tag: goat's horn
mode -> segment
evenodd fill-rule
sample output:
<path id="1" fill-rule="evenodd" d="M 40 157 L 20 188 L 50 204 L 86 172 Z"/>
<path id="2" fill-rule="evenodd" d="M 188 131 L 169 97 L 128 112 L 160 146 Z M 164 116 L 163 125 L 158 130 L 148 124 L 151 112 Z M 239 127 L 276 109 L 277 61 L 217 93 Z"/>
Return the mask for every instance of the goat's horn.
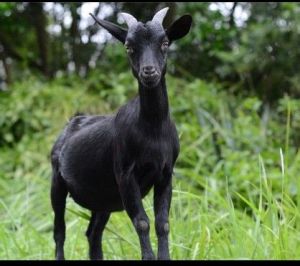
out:
<path id="1" fill-rule="evenodd" d="M 120 12 L 120 14 L 125 21 L 128 26 L 128 28 L 132 27 L 133 25 L 137 23 L 137 19 L 131 15 L 127 13 L 122 12 L 121 14 Z"/>
<path id="2" fill-rule="evenodd" d="M 169 7 L 165 7 L 167 8 L 164 8 L 156 13 L 153 18 L 152 21 L 156 21 L 160 23 L 161 24 L 162 24 L 165 17 L 168 11 Z"/>

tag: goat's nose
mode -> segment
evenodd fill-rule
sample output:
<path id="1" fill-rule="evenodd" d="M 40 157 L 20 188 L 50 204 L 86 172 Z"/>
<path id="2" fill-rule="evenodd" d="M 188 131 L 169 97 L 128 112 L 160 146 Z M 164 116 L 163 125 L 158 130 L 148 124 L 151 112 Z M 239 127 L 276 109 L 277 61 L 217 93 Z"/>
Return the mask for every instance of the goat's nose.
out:
<path id="1" fill-rule="evenodd" d="M 146 67 L 142 67 L 144 68 L 142 69 L 144 74 L 148 76 L 152 75 L 156 72 L 155 67 L 151 66 L 144 66 Z"/>

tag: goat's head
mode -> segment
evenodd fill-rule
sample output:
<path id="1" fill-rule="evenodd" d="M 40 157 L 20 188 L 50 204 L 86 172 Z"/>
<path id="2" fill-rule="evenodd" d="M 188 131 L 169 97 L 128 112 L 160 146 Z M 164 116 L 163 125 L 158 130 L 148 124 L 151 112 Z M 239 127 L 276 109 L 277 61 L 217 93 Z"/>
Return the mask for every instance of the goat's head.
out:
<path id="1" fill-rule="evenodd" d="M 121 15 L 128 26 L 127 30 L 107 21 L 98 19 L 91 14 L 95 21 L 111 33 L 116 38 L 123 43 L 126 49 L 133 72 L 135 76 L 145 87 L 149 88 L 157 86 L 161 79 L 165 75 L 166 69 L 166 63 L 168 47 L 172 42 L 185 36 L 189 31 L 192 21 L 191 15 L 185 15 L 176 20 L 171 26 L 166 29 L 163 28 L 162 23 L 169 8 L 164 8 L 155 14 L 152 20 L 145 23 L 139 22 L 131 15 L 127 13 L 121 13 Z"/>

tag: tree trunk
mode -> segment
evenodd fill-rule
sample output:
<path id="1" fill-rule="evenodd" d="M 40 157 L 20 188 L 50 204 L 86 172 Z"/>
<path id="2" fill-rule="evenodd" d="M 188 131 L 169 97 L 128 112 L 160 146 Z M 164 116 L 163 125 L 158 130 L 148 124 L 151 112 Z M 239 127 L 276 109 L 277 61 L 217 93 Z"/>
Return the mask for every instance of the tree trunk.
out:
<path id="1" fill-rule="evenodd" d="M 42 70 L 43 74 L 47 77 L 51 77 L 51 75 L 49 67 L 49 38 L 48 34 L 46 30 L 47 23 L 47 19 L 45 13 L 43 9 L 43 3 L 28 3 L 28 9 L 31 20 L 36 32 L 37 41 L 39 50 L 40 60 Z"/>
<path id="2" fill-rule="evenodd" d="M 11 82 L 12 81 L 11 76 L 11 70 L 10 66 L 7 61 L 7 57 L 5 53 L 4 48 L 1 44 L 0 47 L 0 60 L 2 61 L 5 75 L 4 80 L 7 85 L 9 85 Z"/>
<path id="3" fill-rule="evenodd" d="M 231 10 L 230 15 L 229 24 L 231 28 L 234 26 L 235 26 L 234 13 L 237 6 L 238 2 L 234 2 L 233 6 Z"/>
<path id="4" fill-rule="evenodd" d="M 80 51 L 81 38 L 79 30 L 79 23 L 81 18 L 79 13 L 77 11 L 83 3 L 70 3 L 70 8 L 72 19 L 72 23 L 70 28 L 70 32 L 72 52 L 72 60 L 74 61 L 76 74 L 79 74 L 80 66 Z"/>
<path id="5" fill-rule="evenodd" d="M 8 65 L 7 58 L 4 56 L 2 59 L 3 64 L 5 72 L 6 78 L 5 76 L 5 81 L 7 85 L 11 84 L 12 80 L 11 75 L 11 68 L 9 63 Z"/>

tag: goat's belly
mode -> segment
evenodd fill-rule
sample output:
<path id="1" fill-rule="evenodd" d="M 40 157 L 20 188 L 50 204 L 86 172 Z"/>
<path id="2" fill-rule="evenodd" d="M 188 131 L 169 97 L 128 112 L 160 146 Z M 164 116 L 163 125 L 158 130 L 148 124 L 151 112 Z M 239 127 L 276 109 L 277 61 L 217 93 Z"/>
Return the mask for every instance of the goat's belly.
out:
<path id="1" fill-rule="evenodd" d="M 117 211 L 122 209 L 122 203 L 119 192 L 118 186 L 113 173 L 112 165 L 107 162 L 106 167 L 100 167 L 104 165 L 100 163 L 97 165 L 91 165 L 87 168 L 83 165 L 78 163 L 76 166 L 73 163 L 73 167 L 62 173 L 63 179 L 65 180 L 69 192 L 74 201 L 83 207 L 95 211 Z"/>
<path id="2" fill-rule="evenodd" d="M 79 163 L 75 165 L 73 164 L 72 170 L 66 171 L 62 173 L 63 179 L 65 180 L 69 192 L 74 201 L 83 207 L 93 211 L 108 211 L 106 212 L 118 211 L 123 209 L 122 202 L 120 196 L 118 187 L 113 171 L 111 163 L 107 162 L 105 168 L 101 162 L 97 165 L 89 165 L 88 169 L 83 165 Z"/>
<path id="3" fill-rule="evenodd" d="M 120 195 L 116 187 L 112 188 L 111 187 L 87 188 L 88 187 L 78 189 L 78 186 L 74 186 L 69 184 L 67 185 L 70 195 L 77 204 L 92 211 L 103 211 L 108 212 L 119 211 L 123 210 L 123 206 Z"/>

